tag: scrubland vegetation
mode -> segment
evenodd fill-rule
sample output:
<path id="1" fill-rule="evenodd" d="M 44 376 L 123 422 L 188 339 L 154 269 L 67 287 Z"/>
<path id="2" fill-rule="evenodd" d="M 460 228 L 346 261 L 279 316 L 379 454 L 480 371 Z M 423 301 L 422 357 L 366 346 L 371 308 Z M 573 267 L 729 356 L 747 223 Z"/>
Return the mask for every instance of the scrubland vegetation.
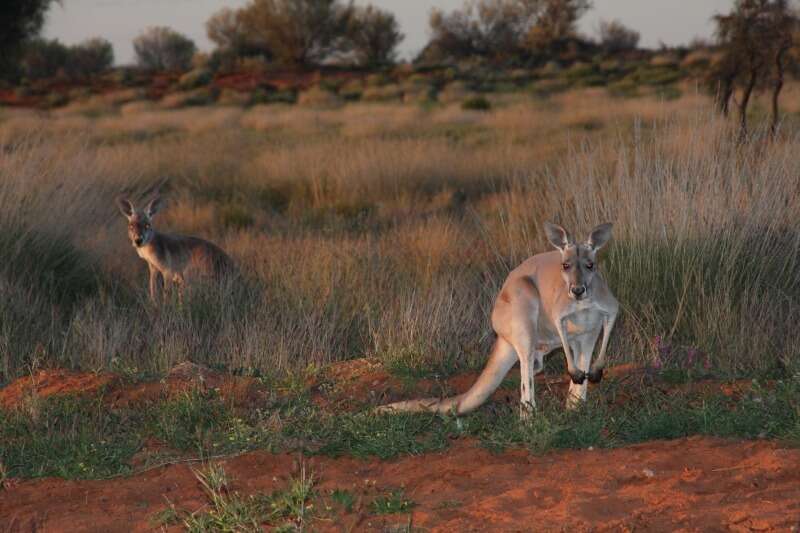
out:
<path id="1" fill-rule="evenodd" d="M 582 234 L 598 221 L 613 220 L 615 239 L 602 265 L 625 310 L 611 350 L 612 360 L 680 364 L 691 352 L 694 364 L 720 374 L 783 372 L 796 365 L 798 349 L 790 332 L 797 314 L 798 269 L 797 202 L 791 192 L 797 187 L 796 139 L 790 133 L 771 145 L 757 136 L 745 145 L 731 139 L 730 126 L 712 115 L 707 97 L 690 93 L 680 100 L 613 98 L 590 88 L 543 99 L 524 94 L 491 95 L 491 111 L 464 110 L 458 105 L 351 104 L 335 109 L 259 106 L 161 111 L 111 107 L 107 113 L 4 111 L 0 129 L 5 152 L 2 161 L 3 287 L 2 380 L 10 380 L 38 365 L 56 364 L 85 369 L 125 369 L 157 376 L 185 359 L 238 372 L 273 375 L 337 360 L 363 356 L 377 357 L 390 364 L 446 372 L 481 365 L 492 341 L 488 313 L 505 274 L 527 256 L 546 249 L 540 224 L 553 219 Z M 127 243 L 123 220 L 112 201 L 119 192 L 143 199 L 158 189 L 171 203 L 157 222 L 162 230 L 201 235 L 221 244 L 240 264 L 248 285 L 198 297 L 181 306 L 154 307 L 145 301 L 145 266 Z"/>
<path id="2" fill-rule="evenodd" d="M 146 31 L 138 42 L 156 69 L 180 62 L 180 73 L 121 68 L 101 74 L 84 86 L 30 78 L 0 93 L 19 107 L 0 107 L 0 386 L 46 367 L 115 374 L 128 384 L 160 379 L 185 360 L 234 376 L 252 377 L 269 392 L 245 407 L 214 389 L 198 387 L 141 406 L 117 405 L 102 396 L 40 398 L 33 393 L 13 408 L 0 408 L 0 491 L 15 477 L 108 478 L 178 461 L 215 458 L 255 449 L 384 458 L 444 449 L 455 438 L 472 437 L 493 451 L 521 445 L 536 453 L 562 448 L 603 447 L 696 434 L 800 441 L 800 347 L 794 334 L 800 311 L 800 154 L 798 85 L 754 86 L 737 125 L 718 112 L 745 92 L 748 68 L 728 70 L 733 56 L 707 46 L 657 52 L 636 50 L 637 34 L 615 22 L 603 25 L 601 42 L 586 50 L 572 35 L 577 14 L 589 4 L 565 1 L 570 10 L 537 14 L 570 32 L 557 39 L 535 24 L 512 47 L 531 64 L 495 69 L 486 57 L 499 57 L 503 33 L 479 23 L 484 11 L 431 15 L 441 31 L 415 65 L 389 66 L 400 31 L 384 12 L 363 9 L 346 25 L 359 61 L 376 69 L 286 69 L 245 51 L 268 44 L 237 34 L 262 16 L 258 1 L 242 12 L 222 12 L 209 22 L 220 50 L 206 57 L 162 27 Z M 365 357 L 410 385 L 482 368 L 494 339 L 488 315 L 505 276 L 525 258 L 548 249 L 542 229 L 546 220 L 564 225 L 580 239 L 599 222 L 614 222 L 613 238 L 599 265 L 623 308 L 609 348 L 610 365 L 631 364 L 635 378 L 610 378 L 591 388 L 586 406 L 566 413 L 557 392 L 546 390 L 532 419 L 521 422 L 515 406 L 494 402 L 464 418 L 426 414 L 373 415 L 371 409 L 381 398 L 359 398 L 355 409 L 332 409 L 314 396 L 327 385 L 322 369 L 329 364 Z M 168 205 L 154 220 L 158 230 L 206 237 L 226 250 L 239 266 L 243 278 L 154 305 L 147 297 L 146 266 L 131 247 L 114 199 L 123 193 L 138 205 L 160 193 Z M 264 523 L 299 528 L 313 519 L 314 476 L 295 479 L 288 490 L 245 498 L 229 489 L 224 470 L 208 464 L 196 473 L 211 511 L 168 508 L 153 520 L 195 531 L 257 528 Z M 415 503 L 398 488 L 366 504 L 373 515 L 409 511 Z M 708 71 L 732 75 L 723 98 L 709 89 Z M 745 381 L 735 394 L 710 393 L 699 385 Z M 440 65 L 441 57 L 459 56 L 465 34 L 482 48 Z M 372 24 L 392 29 L 393 43 L 373 43 Z M 351 494 L 332 493 L 329 510 L 353 506 Z M 564 372 L 560 352 L 546 359 L 547 375 Z M 780 122 L 768 93 L 782 94 Z M 169 54 L 153 43 L 173 39 Z M 503 388 L 517 387 L 513 370 Z M 164 449 L 142 452 L 152 440 Z M 542 49 L 557 59 L 541 62 Z"/>

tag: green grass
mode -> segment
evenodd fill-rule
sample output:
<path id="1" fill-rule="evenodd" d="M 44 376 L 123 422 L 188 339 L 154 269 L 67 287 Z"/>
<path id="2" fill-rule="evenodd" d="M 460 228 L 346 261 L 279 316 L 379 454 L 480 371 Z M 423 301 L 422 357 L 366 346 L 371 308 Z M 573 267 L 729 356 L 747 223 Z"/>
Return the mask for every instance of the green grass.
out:
<path id="1" fill-rule="evenodd" d="M 800 446 L 800 375 L 780 380 L 753 384 L 738 399 L 718 393 L 676 389 L 664 393 L 665 382 L 652 379 L 634 387 L 610 380 L 591 390 L 586 404 L 575 411 L 564 411 L 562 400 L 548 394 L 542 395 L 536 412 L 527 420 L 520 421 L 516 405 L 490 404 L 463 418 L 427 414 L 332 413 L 319 410 L 302 392 L 239 410 L 227 404 L 214 392 L 191 391 L 143 408 L 111 409 L 99 399 L 33 399 L 20 410 L 0 411 L 0 460 L 6 477 L 56 476 L 72 479 L 105 478 L 131 472 L 130 460 L 147 438 L 155 438 L 171 448 L 203 458 L 252 450 L 301 450 L 311 454 L 387 459 L 408 454 L 416 455 L 448 448 L 451 438 L 473 437 L 495 453 L 511 447 L 524 447 L 537 454 L 559 449 L 620 446 L 657 439 L 673 439 L 696 434 L 732 438 L 771 438 Z M 272 498 L 273 510 L 296 508 L 302 502 L 290 494 L 309 491 L 314 480 L 305 479 L 284 496 Z M 626 401 L 617 400 L 624 393 Z"/>
<path id="2" fill-rule="evenodd" d="M 378 515 L 404 513 L 409 511 L 417 504 L 406 497 L 403 489 L 396 489 L 384 495 L 376 497 L 369 505 L 370 511 L 374 514 Z"/>
<path id="3" fill-rule="evenodd" d="M 341 489 L 334 489 L 330 495 L 331 500 L 345 512 L 348 513 L 352 512 L 355 502 L 355 497 L 350 491 Z"/>
<path id="4" fill-rule="evenodd" d="M 131 471 L 127 462 L 140 445 L 140 437 L 135 429 L 142 423 L 136 412 L 112 412 L 95 399 L 60 398 L 40 401 L 33 399 L 22 409 L 15 411 L 0 411 L 0 460 L 11 477 L 24 477 L 28 478 L 54 476 L 72 479 L 85 479 L 102 478 Z"/>
<path id="5" fill-rule="evenodd" d="M 187 532 L 194 533 L 229 532 L 262 532 L 264 523 L 272 525 L 274 531 L 290 531 L 303 530 L 305 524 L 311 517 L 311 501 L 314 496 L 314 476 L 303 469 L 299 477 L 290 479 L 287 489 L 278 490 L 269 495 L 261 493 L 245 496 L 231 489 L 231 480 L 222 466 L 211 463 L 201 470 L 194 470 L 194 474 L 203 490 L 208 504 L 196 511 L 189 511 L 178 509 L 173 505 L 155 514 L 151 519 L 151 523 L 156 526 L 181 525 Z"/>

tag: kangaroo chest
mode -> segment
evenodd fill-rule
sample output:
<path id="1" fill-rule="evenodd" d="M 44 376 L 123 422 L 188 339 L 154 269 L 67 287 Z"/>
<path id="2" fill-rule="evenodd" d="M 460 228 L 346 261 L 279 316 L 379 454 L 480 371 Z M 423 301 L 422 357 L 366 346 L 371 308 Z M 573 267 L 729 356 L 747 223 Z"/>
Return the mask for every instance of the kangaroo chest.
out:
<path id="1" fill-rule="evenodd" d="M 594 304 L 588 304 L 582 305 L 582 302 L 577 302 L 572 310 L 566 314 L 562 316 L 562 322 L 566 335 L 571 336 L 592 335 L 597 333 L 603 325 L 603 314 Z"/>
<path id="2" fill-rule="evenodd" d="M 176 269 L 170 267 L 170 257 L 166 254 L 160 255 L 154 250 L 152 246 L 147 246 L 136 249 L 138 255 L 150 265 L 160 272 L 167 278 L 171 280 L 177 276 L 177 272 L 173 271 Z"/>

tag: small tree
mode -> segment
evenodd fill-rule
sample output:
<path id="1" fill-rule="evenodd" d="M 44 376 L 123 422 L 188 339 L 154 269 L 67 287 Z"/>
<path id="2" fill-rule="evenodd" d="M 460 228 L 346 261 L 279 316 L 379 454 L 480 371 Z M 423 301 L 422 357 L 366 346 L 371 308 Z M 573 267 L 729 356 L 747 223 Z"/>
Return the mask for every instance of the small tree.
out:
<path id="1" fill-rule="evenodd" d="M 543 49 L 547 50 L 558 46 L 565 41 L 575 36 L 577 23 L 580 18 L 591 6 L 590 0 L 541 0 L 536 24 L 532 27 L 527 37 L 527 44 L 532 50 Z"/>
<path id="2" fill-rule="evenodd" d="M 25 41 L 37 35 L 43 26 L 45 14 L 49 8 L 53 0 L 4 0 L 0 4 L 0 77 L 14 76 Z"/>
<path id="3" fill-rule="evenodd" d="M 392 13 L 369 6 L 356 9 L 350 18 L 346 33 L 350 48 L 359 64 L 363 66 L 375 66 L 393 63 L 396 58 L 396 49 L 399 43 L 403 40 L 404 36 L 400 31 L 398 22 Z"/>
<path id="4" fill-rule="evenodd" d="M 612 21 L 601 21 L 598 32 L 601 46 L 609 53 L 614 53 L 636 49 L 640 38 L 640 33 L 632 29 L 628 28 L 619 21 L 616 20 Z"/>
<path id="5" fill-rule="evenodd" d="M 209 38 L 217 47 L 217 52 L 237 57 L 259 55 L 266 57 L 272 57 L 267 42 L 259 41 L 249 34 L 244 23 L 244 16 L 241 11 L 228 8 L 223 8 L 210 17 L 206 24 L 206 31 Z"/>
<path id="6" fill-rule="evenodd" d="M 34 79 L 49 78 L 54 76 L 60 72 L 66 73 L 66 67 L 69 57 L 69 51 L 67 47 L 57 40 L 46 40 L 37 38 L 30 41 L 26 44 L 22 53 L 21 62 L 22 72 L 27 78 Z"/>
<path id="7" fill-rule="evenodd" d="M 89 77 L 103 72 L 107 70 L 113 65 L 114 59 L 114 54 L 112 45 L 108 40 L 101 38 L 92 38 L 80 44 L 70 47 L 67 67 L 67 71 L 71 76 L 82 77 Z"/>
<path id="8" fill-rule="evenodd" d="M 771 130 L 775 132 L 779 119 L 779 96 L 784 83 L 784 77 L 798 24 L 798 19 L 786 0 L 737 0 L 731 13 L 714 17 L 717 27 L 716 36 L 723 55 L 716 63 L 711 73 L 711 84 L 716 85 L 718 109 L 727 116 L 730 101 L 736 88 L 741 88 L 741 97 L 738 102 L 740 127 L 740 135 L 744 138 L 747 132 L 747 111 L 753 92 L 759 88 L 772 88 L 772 107 Z"/>
<path id="9" fill-rule="evenodd" d="M 193 56 L 196 51 L 196 46 L 192 40 L 167 27 L 150 27 L 140 34 L 134 41 L 134 48 L 138 63 L 144 68 L 155 70 L 186 70 L 190 68 Z"/>
<path id="10" fill-rule="evenodd" d="M 435 54 L 457 58 L 477 55 L 498 58 L 502 58 L 523 53 L 525 37 L 536 23 L 541 12 L 542 0 L 474 0 L 467 3 L 463 8 L 447 13 L 437 10 L 432 10 L 429 22 L 431 37 L 429 47 Z"/>
<path id="11" fill-rule="evenodd" d="M 575 35 L 576 20 L 589 8 L 589 0 L 472 0 L 462 8 L 447 14 L 439 10 L 432 11 L 429 21 L 431 37 L 428 47 L 430 53 L 457 58 L 477 55 L 501 59 L 550 49 L 555 45 Z"/>
<path id="12" fill-rule="evenodd" d="M 341 4 L 339 0 L 252 0 L 239 13 L 239 20 L 249 42 L 256 43 L 268 50 L 279 61 L 285 64 L 302 65 L 312 65 L 321 63 L 344 51 L 346 47 L 345 35 L 353 10 L 352 6 Z"/>

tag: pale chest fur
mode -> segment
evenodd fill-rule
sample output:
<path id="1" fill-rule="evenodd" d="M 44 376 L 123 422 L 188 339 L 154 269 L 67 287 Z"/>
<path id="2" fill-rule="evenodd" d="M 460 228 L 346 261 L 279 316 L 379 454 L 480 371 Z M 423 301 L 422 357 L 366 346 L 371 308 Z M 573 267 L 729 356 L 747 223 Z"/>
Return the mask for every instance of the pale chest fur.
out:
<path id="1" fill-rule="evenodd" d="M 169 262 L 157 254 L 152 246 L 143 246 L 145 247 L 136 248 L 137 254 L 150 265 L 160 272 L 166 278 L 172 280 L 178 277 L 179 273 L 172 270 L 169 266 Z"/>
<path id="2" fill-rule="evenodd" d="M 570 336 L 595 335 L 602 328 L 604 314 L 594 302 L 575 302 L 561 315 L 565 332 Z"/>

